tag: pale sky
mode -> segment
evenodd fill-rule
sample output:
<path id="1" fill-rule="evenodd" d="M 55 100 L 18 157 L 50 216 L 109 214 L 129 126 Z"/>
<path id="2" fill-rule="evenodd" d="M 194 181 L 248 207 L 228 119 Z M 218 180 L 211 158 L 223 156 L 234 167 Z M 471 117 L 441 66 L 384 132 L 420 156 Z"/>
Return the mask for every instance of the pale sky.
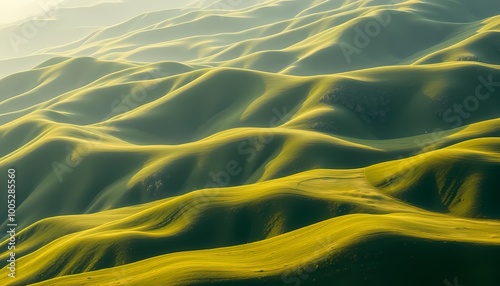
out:
<path id="1" fill-rule="evenodd" d="M 54 7 L 54 5 L 58 5 L 66 7 L 71 6 L 84 6 L 91 5 L 96 3 L 105 2 L 114 2 L 117 0 L 0 0 L 0 25 L 10 24 L 16 21 L 24 19 L 34 17 L 32 16 L 43 14 L 45 11 L 43 7 Z"/>
<path id="2" fill-rule="evenodd" d="M 37 2 L 41 0 L 0 0 L 0 24 L 11 23 L 34 15 L 41 12 L 41 9 Z"/>
<path id="3" fill-rule="evenodd" d="M 119 2 L 122 0 L 0 0 L 0 25 L 10 24 L 23 19 L 29 19 L 34 16 L 43 14 L 47 8 L 42 7 L 68 7 L 89 6 L 105 2 Z M 178 1 L 182 3 L 200 2 L 196 6 L 204 6 L 200 4 L 206 1 L 197 0 L 199 1 L 192 0 L 164 0 L 167 1 Z M 176 7 L 180 5 L 172 5 Z"/>

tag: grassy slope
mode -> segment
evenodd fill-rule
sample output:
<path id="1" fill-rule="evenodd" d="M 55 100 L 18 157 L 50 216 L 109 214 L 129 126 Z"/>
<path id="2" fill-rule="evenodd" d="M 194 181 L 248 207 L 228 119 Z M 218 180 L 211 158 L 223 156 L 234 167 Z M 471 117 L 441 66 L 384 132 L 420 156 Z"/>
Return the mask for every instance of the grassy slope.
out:
<path id="1" fill-rule="evenodd" d="M 142 283 L 153 285 L 280 285 L 300 282 L 304 285 L 327 285 L 333 281 L 345 285 L 399 285 L 400 281 L 407 279 L 406 285 L 442 285 L 444 276 L 452 276 L 456 273 L 461 273 L 461 281 L 469 281 L 484 285 L 499 278 L 496 269 L 493 265 L 498 255 L 498 235 L 493 237 L 489 235 L 497 229 L 499 225 L 470 222 L 458 223 L 453 220 L 418 215 L 392 214 L 386 216 L 356 215 L 333 219 L 309 226 L 303 229 L 257 243 L 200 251 L 182 252 L 170 255 L 165 255 L 120 267 L 53 279 L 33 285 L 105 285 L 111 277 L 115 280 L 111 283 L 138 285 Z M 326 243 L 316 243 L 314 238 L 327 239 Z M 428 256 L 434 256 L 437 251 L 440 255 L 430 261 Z M 473 265 L 466 261 L 476 261 Z M 418 269 L 418 275 L 413 269 Z"/>
<path id="2" fill-rule="evenodd" d="M 428 133 L 419 137 L 403 138 L 437 128 L 450 128 L 436 114 L 446 106 L 437 99 L 431 99 L 419 90 L 435 86 L 434 82 L 458 76 L 473 78 L 477 75 L 497 72 L 494 66 L 461 63 L 438 66 L 399 68 L 383 68 L 339 76 L 300 78 L 229 69 L 201 70 L 139 82 L 144 72 L 152 67 L 134 67 L 112 73 L 80 88 L 73 82 L 75 89 L 36 106 L 38 110 L 0 127 L 4 145 L 1 166 L 17 165 L 33 178 L 22 187 L 32 191 L 19 198 L 19 213 L 26 217 L 24 225 L 48 216 L 93 211 L 145 202 L 202 188 L 212 182 L 211 172 L 218 173 L 234 160 L 243 170 L 224 184 L 230 186 L 280 177 L 315 168 L 357 168 L 397 158 L 401 155 L 414 153 L 434 142 L 441 148 L 457 142 L 445 135 L 467 139 L 496 135 L 495 120 L 484 123 L 491 129 L 479 131 L 473 136 L 461 135 L 463 127 L 445 132 Z M 135 108 L 109 118 L 112 102 L 135 87 L 152 85 L 148 97 Z M 77 61 L 84 61 L 87 70 L 96 65 L 99 70 L 110 64 L 81 59 L 49 63 L 32 73 L 51 75 L 51 70 L 66 71 Z M 457 91 L 449 101 L 457 101 L 468 94 L 463 90 L 474 90 L 476 79 L 435 87 L 436 93 L 443 93 L 440 89 Z M 80 164 L 64 174 L 62 183 L 52 167 L 41 172 L 29 163 L 35 161 L 47 166 L 67 162 L 68 158 Z M 496 110 L 491 106 L 497 100 L 493 99 L 467 120 L 497 118 Z M 57 201 L 68 200 L 65 208 L 38 207 L 35 213 L 33 209 L 40 197 Z M 95 170 L 108 170 L 104 180 L 82 180 Z M 37 89 L 60 85 L 61 78 L 56 78 Z M 371 91 L 375 102 L 365 103 L 362 93 Z M 394 91 L 410 85 L 413 90 L 400 95 Z M 281 121 L 276 112 L 284 114 L 283 109 L 292 112 Z M 387 109 L 387 114 L 374 113 L 370 108 Z M 162 186 L 147 190 L 152 182 L 161 182 Z M 19 91 L 24 101 L 29 102 L 29 93 Z M 385 76 L 399 72 L 398 80 Z M 420 86 L 412 79 L 419 72 Z M 403 127 L 413 124 L 411 133 Z M 329 86 L 339 89 L 328 93 Z M 387 140 L 373 140 L 383 135 Z M 375 87 L 385 85 L 379 92 Z M 241 97 L 233 97 L 235 90 Z M 358 104 L 367 110 L 358 110 Z M 192 107 L 192 101 L 200 104 Z M 66 195 L 69 188 L 72 195 Z"/>
<path id="3" fill-rule="evenodd" d="M 440 150 L 423 153 L 413 158 L 392 162 L 387 162 L 368 168 L 368 177 L 372 183 L 388 193 L 402 200 L 409 201 L 413 204 L 438 212 L 449 211 L 457 215 L 500 219 L 499 203 L 499 196 L 496 187 L 494 174 L 498 173 L 498 150 L 500 142 L 497 137 L 491 137 L 466 141 Z"/>
<path id="4" fill-rule="evenodd" d="M 295 1 L 271 1 L 273 5 L 258 6 L 223 14 L 215 12 L 200 15 L 201 12 L 191 12 L 161 23 L 151 24 L 141 29 L 131 31 L 125 35 L 113 36 L 113 32 L 101 31 L 110 36 L 95 38 L 76 48 L 71 48 L 64 50 L 73 55 L 89 55 L 111 59 L 124 59 L 141 61 L 178 60 L 227 66 L 300 75 L 321 74 L 352 70 L 383 65 L 407 63 L 417 59 L 423 51 L 426 55 L 444 48 L 444 43 L 453 44 L 473 35 L 483 25 L 482 21 L 489 16 L 495 15 L 494 11 L 499 9 L 498 5 L 490 2 L 483 8 L 491 13 L 474 13 L 467 4 L 461 3 L 443 5 L 439 3 L 407 1 L 396 6 L 375 6 L 382 4 L 375 1 L 361 1 L 336 7 L 329 7 L 328 1 L 317 1 L 312 4 Z M 356 46 L 354 40 L 357 34 L 357 28 L 363 29 L 369 22 L 375 20 L 384 24 L 378 35 L 370 39 L 368 45 L 347 59 L 342 51 L 340 43 Z M 413 31 L 427 31 L 432 28 L 433 33 L 400 33 L 401 25 Z M 450 5 L 454 5 L 453 13 L 449 13 Z M 324 7 L 324 11 L 310 7 Z M 219 34 L 217 38 L 211 37 L 213 33 Z M 167 17 L 170 11 L 163 11 Z"/>
<path id="5" fill-rule="evenodd" d="M 475 5 L 465 1 L 442 2 L 429 0 L 387 6 L 385 1 L 267 1 L 237 6 L 222 14 L 216 8 L 201 12 L 195 7 L 152 12 L 108 28 L 99 29 L 78 41 L 41 51 L 39 57 L 11 59 L 2 63 L 30 62 L 38 67 L 0 79 L 0 135 L 2 139 L 0 169 L 16 166 L 22 179 L 18 196 L 18 215 L 22 217 L 17 282 L 0 277 L 1 285 L 21 285 L 43 281 L 37 285 L 139 285 L 228 285 L 283 284 L 325 285 L 335 280 L 340 285 L 398 285 L 404 280 L 410 285 L 438 285 L 458 275 L 464 285 L 486 285 L 499 278 L 494 266 L 500 253 L 499 209 L 495 178 L 498 172 L 499 126 L 498 102 L 500 93 L 496 88 L 467 116 L 448 118 L 445 113 L 474 94 L 481 77 L 499 79 L 497 43 L 499 4 L 493 1 Z M 387 28 L 347 65 L 338 44 L 352 41 L 355 29 L 384 14 L 389 8 L 395 11 Z M 216 188 L 210 173 L 242 168 L 222 184 L 231 188 Z M 79 162 L 59 181 L 51 166 L 52 162 Z M 122 96 L 145 91 L 147 96 L 125 103 Z M 0 260 L 8 257 L 4 240 Z M 41 63 L 50 54 L 61 55 Z M 401 33 L 402 26 L 416 33 Z"/>
<path id="6" fill-rule="evenodd" d="M 335 279 L 341 283 L 378 283 L 384 280 L 391 285 L 406 275 L 411 278 L 410 286 L 426 281 L 440 282 L 441 275 L 467 269 L 467 260 L 482 257 L 479 267 L 483 267 L 481 272 L 468 271 L 461 277 L 467 281 L 483 281 L 495 275 L 492 263 L 499 250 L 500 235 L 498 222 L 469 219 L 429 212 L 394 199 L 369 185 L 365 179 L 362 170 L 351 171 L 317 170 L 259 184 L 226 189 L 197 191 L 183 196 L 134 207 L 75 217 L 58 217 L 41 221 L 20 233 L 24 241 L 19 271 L 30 273 L 18 283 L 29 283 L 54 277 L 85 271 L 86 274 L 48 280 L 45 285 L 90 285 L 114 277 L 116 282 L 143 283 L 162 285 L 196 285 L 198 281 L 223 283 L 230 276 L 234 284 L 265 282 L 278 284 L 283 279 L 297 279 L 299 273 L 305 269 L 312 273 L 307 285 Z M 401 268 L 402 262 L 428 269 L 427 275 L 417 277 L 406 268 Z M 436 250 L 441 252 L 431 264 L 424 263 L 428 254 Z M 397 253 L 404 249 L 406 256 L 397 264 L 392 260 Z M 380 272 L 401 269 L 388 277 Z M 351 266 L 358 259 L 362 259 L 362 265 Z M 431 268 L 442 263 L 441 272 Z M 56 268 L 50 257 L 59 261 Z M 124 264 L 121 269 L 108 268 Z M 276 247 L 286 244 L 288 248 Z M 351 272 L 359 273 L 353 278 Z"/>
<path id="7" fill-rule="evenodd" d="M 397 5 L 388 6 L 382 1 L 347 1 L 342 5 L 329 1 L 317 1 L 305 3 L 297 1 L 274 1 L 248 7 L 240 4 L 230 6 L 235 11 L 223 12 L 218 8 L 201 12 L 195 9 L 169 9 L 145 14 L 113 26 L 99 29 L 83 39 L 55 48 L 38 51 L 40 56 L 63 53 L 74 56 L 91 56 L 104 59 L 154 62 L 159 61 L 190 61 L 195 64 L 219 65 L 299 75 L 321 74 L 346 71 L 378 66 L 410 63 L 474 35 L 484 24 L 484 20 L 495 15 L 499 4 L 495 2 L 485 1 L 481 13 L 471 8 L 468 3 L 443 3 L 404 1 Z M 367 47 L 361 49 L 347 59 L 341 49 L 341 42 L 354 46 L 358 28 L 363 29 L 371 21 L 382 21 L 384 25 L 377 36 L 370 39 Z M 433 30 L 433 33 L 399 33 L 401 25 L 413 31 L 424 31 Z M 22 62 L 24 57 L 17 59 Z"/>

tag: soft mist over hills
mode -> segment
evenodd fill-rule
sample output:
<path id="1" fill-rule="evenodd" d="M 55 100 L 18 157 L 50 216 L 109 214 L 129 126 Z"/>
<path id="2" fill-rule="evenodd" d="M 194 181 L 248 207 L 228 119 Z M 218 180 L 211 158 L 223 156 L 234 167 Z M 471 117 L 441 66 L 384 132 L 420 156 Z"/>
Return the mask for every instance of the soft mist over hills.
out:
<path id="1" fill-rule="evenodd" d="M 485 0 L 300 0 L 120 1 L 35 1 L 26 12 L 38 15 L 0 26 L 0 169 L 6 186 L 8 170 L 15 170 L 16 241 L 15 278 L 11 278 L 11 222 L 6 214 L 1 217 L 0 264 L 0 285 L 403 285 L 490 286 L 500 284 L 500 198 L 497 175 L 500 170 L 500 2 Z M 19 18 L 22 13 L 14 14 L 13 5 L 0 2 L 0 8 Z M 0 197 L 2 208 L 10 201 L 6 189 Z"/>

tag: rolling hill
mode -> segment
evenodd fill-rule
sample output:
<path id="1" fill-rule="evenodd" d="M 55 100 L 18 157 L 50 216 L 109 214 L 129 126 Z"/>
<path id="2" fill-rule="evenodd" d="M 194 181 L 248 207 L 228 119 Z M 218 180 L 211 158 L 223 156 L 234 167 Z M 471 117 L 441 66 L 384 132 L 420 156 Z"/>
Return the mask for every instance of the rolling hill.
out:
<path id="1" fill-rule="evenodd" d="M 0 264 L 0 285 L 407 285 L 495 285 L 500 279 L 497 260 L 500 256 L 500 200 L 496 179 L 500 166 L 500 2 L 457 0 L 369 0 L 137 1 L 74 1 L 40 13 L 44 23 L 30 38 L 23 34 L 35 22 L 31 19 L 0 27 L 0 171 L 16 168 L 16 279 L 8 278 L 9 238 L 7 217 L 1 217 Z M 1 196 L 0 205 L 7 206 L 7 196 Z"/>

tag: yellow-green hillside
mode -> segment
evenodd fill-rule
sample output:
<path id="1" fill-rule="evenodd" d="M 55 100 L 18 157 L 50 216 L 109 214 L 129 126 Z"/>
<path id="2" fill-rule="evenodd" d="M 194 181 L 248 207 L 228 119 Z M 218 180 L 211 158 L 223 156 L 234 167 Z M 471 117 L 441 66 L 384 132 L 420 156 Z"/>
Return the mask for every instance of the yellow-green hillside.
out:
<path id="1" fill-rule="evenodd" d="M 337 285 L 341 286 L 444 285 L 492 286 L 499 283 L 498 260 L 500 256 L 500 196 L 497 189 L 500 166 L 500 2 L 485 0 L 263 0 L 241 1 L 218 0 L 196 1 L 72 1 L 51 11 L 48 19 L 23 21 L 0 27 L 0 172 L 5 180 L 8 168 L 16 169 L 16 278 L 9 277 L 9 219 L 0 215 L 0 285 L 136 285 L 140 286 L 211 285 Z M 12 43 L 12 35 L 22 36 L 34 24 L 47 24 L 26 41 Z M 7 206 L 7 195 L 0 195 L 0 205 Z"/>
<path id="2" fill-rule="evenodd" d="M 390 259 L 401 249 L 409 255 L 398 259 L 418 265 L 427 260 L 426 253 L 438 249 L 449 255 L 456 251 L 465 251 L 463 259 L 482 257 L 482 272 L 491 276 L 495 269 L 491 264 L 498 250 L 500 235 L 498 222 L 468 219 L 426 211 L 392 198 L 367 183 L 362 170 L 345 171 L 317 170 L 277 180 L 235 188 L 204 190 L 140 206 L 108 211 L 96 214 L 62 217 L 43 220 L 25 229 L 20 235 L 24 246 L 19 250 L 23 256 L 19 261 L 21 271 L 29 273 L 21 283 L 28 283 L 83 271 L 104 270 L 79 276 L 49 280 L 47 285 L 76 285 L 83 282 L 89 285 L 102 280 L 106 271 L 110 278 L 115 270 L 123 274 L 116 282 L 143 283 L 138 281 L 163 281 L 161 285 L 190 285 L 205 281 L 227 280 L 231 276 L 235 285 L 241 280 L 275 283 L 301 269 L 311 269 L 311 282 L 337 278 L 343 283 L 369 281 L 378 282 L 388 278 L 380 273 L 400 266 Z M 444 256 L 422 267 L 430 272 L 426 279 L 436 279 L 440 273 L 430 267 L 439 263 L 447 263 L 442 272 L 457 271 L 467 268 L 449 256 Z M 389 284 L 411 272 L 405 270 L 389 277 Z M 154 269 L 155 275 L 148 275 L 142 267 Z M 364 277 L 353 278 L 348 274 L 357 271 Z M 464 279 L 482 278 L 474 272 Z M 471 252 L 472 245 L 487 252 Z M 119 269 L 102 269 L 127 264 Z M 364 261 L 351 268 L 357 259 Z M 56 258 L 60 263 L 54 267 Z M 225 273 L 228 267 L 232 274 Z M 285 248 L 276 245 L 290 245 Z"/>

